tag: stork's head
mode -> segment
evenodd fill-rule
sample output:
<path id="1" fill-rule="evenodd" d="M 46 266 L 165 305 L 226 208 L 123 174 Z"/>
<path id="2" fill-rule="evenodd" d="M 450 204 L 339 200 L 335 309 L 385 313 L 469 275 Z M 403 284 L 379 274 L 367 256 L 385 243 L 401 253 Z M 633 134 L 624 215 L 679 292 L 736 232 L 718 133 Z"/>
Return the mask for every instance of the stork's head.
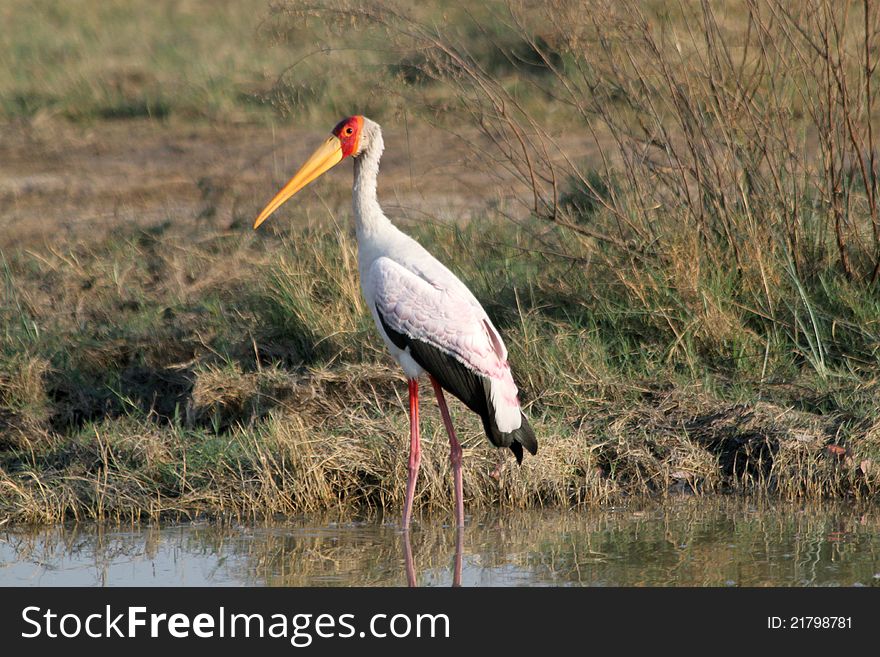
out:
<path id="1" fill-rule="evenodd" d="M 374 142 L 381 141 L 378 124 L 363 116 L 357 115 L 343 119 L 336 125 L 327 139 L 311 156 L 259 214 L 254 223 L 254 230 L 284 203 L 304 187 L 349 156 L 356 158 L 369 149 Z"/>

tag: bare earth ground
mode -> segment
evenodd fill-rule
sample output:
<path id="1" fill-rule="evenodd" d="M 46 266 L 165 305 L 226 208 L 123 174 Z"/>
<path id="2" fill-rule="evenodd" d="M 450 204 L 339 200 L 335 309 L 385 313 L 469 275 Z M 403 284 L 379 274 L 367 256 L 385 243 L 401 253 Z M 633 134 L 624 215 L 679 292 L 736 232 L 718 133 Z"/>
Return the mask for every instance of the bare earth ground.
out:
<path id="1" fill-rule="evenodd" d="M 98 238 L 122 222 L 148 226 L 168 221 L 201 220 L 218 227 L 246 227 L 259 208 L 296 169 L 324 136 L 320 133 L 292 128 L 245 125 L 198 125 L 142 120 L 99 123 L 89 126 L 53 122 L 1 125 L 0 135 L 0 246 L 6 248 L 62 239 Z M 386 154 L 383 159 L 380 194 L 388 211 L 397 218 L 417 220 L 421 217 L 466 219 L 511 193 L 511 181 L 481 173 L 468 160 L 468 150 L 459 138 L 439 131 L 421 129 L 415 134 L 392 128 L 386 131 Z M 309 195 L 309 208 L 326 216 L 348 206 L 350 194 L 349 172 L 336 172 L 313 186 L 319 199 Z"/>

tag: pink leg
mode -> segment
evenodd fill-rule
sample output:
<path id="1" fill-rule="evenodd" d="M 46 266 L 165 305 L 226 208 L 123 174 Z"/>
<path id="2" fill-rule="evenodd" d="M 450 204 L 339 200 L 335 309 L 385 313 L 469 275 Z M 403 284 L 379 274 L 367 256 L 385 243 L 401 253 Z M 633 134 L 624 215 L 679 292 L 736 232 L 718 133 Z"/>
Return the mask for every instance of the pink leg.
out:
<path id="1" fill-rule="evenodd" d="M 402 528 L 405 532 L 409 530 L 416 482 L 420 464 L 420 444 L 418 398 L 418 380 L 409 378 L 409 393 L 411 441 L 407 483 Z"/>
<path id="2" fill-rule="evenodd" d="M 442 388 L 433 376 L 430 376 L 431 382 L 436 395 L 444 424 L 449 437 L 450 445 L 450 458 L 453 470 L 455 497 L 455 518 L 457 527 L 464 527 L 463 497 L 462 474 L 461 466 L 462 462 L 462 449 L 456 437 Z"/>

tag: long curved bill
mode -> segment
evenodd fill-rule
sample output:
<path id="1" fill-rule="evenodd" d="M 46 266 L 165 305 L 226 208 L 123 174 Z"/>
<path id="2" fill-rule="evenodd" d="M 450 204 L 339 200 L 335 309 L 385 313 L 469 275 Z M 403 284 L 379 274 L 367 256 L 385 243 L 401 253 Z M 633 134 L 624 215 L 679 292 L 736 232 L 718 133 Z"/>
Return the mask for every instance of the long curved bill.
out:
<path id="1" fill-rule="evenodd" d="M 342 145 L 340 141 L 335 135 L 331 135 L 311 156 L 259 214 L 255 220 L 253 227 L 255 230 L 284 203 L 308 184 L 339 163 L 343 158 Z"/>

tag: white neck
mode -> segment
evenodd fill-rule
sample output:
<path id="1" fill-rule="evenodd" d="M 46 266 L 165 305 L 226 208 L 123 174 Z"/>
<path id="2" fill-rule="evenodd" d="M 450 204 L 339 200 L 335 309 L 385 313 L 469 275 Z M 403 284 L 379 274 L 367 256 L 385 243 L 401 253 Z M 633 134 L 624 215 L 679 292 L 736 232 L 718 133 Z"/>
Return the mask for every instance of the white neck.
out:
<path id="1" fill-rule="evenodd" d="M 380 131 L 376 129 L 370 136 L 370 140 L 362 153 L 354 160 L 353 209 L 356 221 L 356 230 L 359 237 L 380 231 L 390 226 L 390 222 L 382 211 L 377 199 L 377 180 L 379 169 L 379 162 L 384 149 L 384 145 Z"/>

